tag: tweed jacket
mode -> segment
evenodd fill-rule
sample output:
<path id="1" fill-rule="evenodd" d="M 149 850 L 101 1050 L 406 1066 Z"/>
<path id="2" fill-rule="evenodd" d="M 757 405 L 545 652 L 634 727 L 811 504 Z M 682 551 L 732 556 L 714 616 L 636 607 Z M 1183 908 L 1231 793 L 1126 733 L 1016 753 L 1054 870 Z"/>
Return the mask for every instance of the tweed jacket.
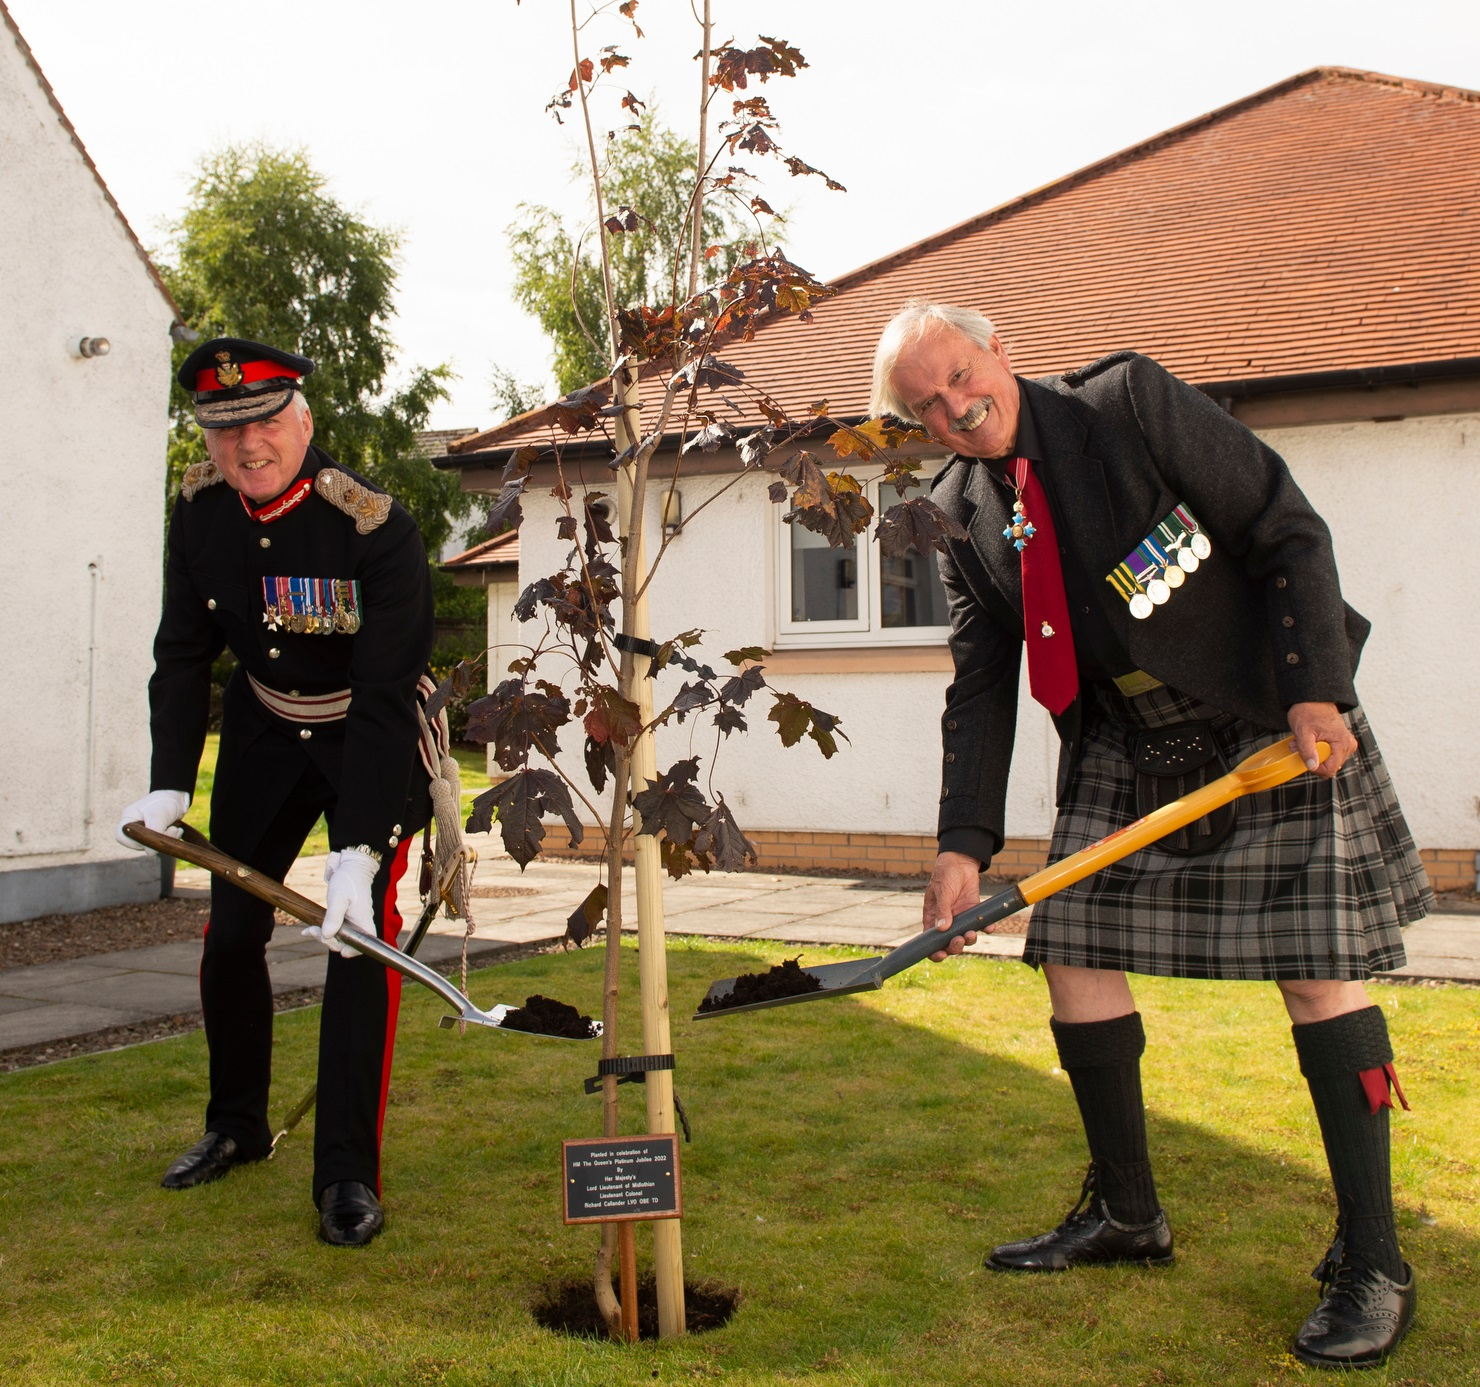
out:
<path id="1" fill-rule="evenodd" d="M 1283 460 L 1200 391 L 1177 379 L 1147 357 L 1122 351 L 1066 375 L 1034 380 L 1020 378 L 1061 503 L 1057 539 L 1095 577 L 1110 574 L 1178 503 L 1189 508 L 1212 543 L 1212 556 L 1146 620 L 1132 619 L 1127 604 L 1108 582 L 1096 585 L 1103 612 L 1138 668 L 1180 691 L 1275 732 L 1287 728 L 1286 709 L 1300 701 L 1332 702 L 1344 710 L 1357 705 L 1353 676 L 1370 624 L 1342 601 L 1329 530 L 1300 491 Z M 939 829 L 983 829 L 999 851 L 1004 838 L 1004 807 L 1015 727 L 1024 635 L 1019 555 L 1001 534 L 1010 517 L 1010 498 L 977 460 L 956 457 L 935 478 L 931 498 L 966 528 L 969 539 L 950 542 L 939 563 L 949 602 L 955 677 L 946 694 Z M 1053 720 L 1061 740 L 1057 794 L 1062 803 L 1076 759 L 1086 694 Z"/>

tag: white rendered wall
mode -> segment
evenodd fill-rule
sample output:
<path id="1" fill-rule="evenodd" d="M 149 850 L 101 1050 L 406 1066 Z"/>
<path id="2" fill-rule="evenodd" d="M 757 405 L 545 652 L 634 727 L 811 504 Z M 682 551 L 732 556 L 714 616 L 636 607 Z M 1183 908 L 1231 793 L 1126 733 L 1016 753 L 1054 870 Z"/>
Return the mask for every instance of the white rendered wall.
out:
<path id="1" fill-rule="evenodd" d="M 509 676 L 507 669 L 509 662 L 523 653 L 517 646 L 522 637 L 520 625 L 515 619 L 512 610 L 520 590 L 518 581 L 492 582 L 486 585 L 486 637 L 487 641 L 486 686 L 489 691 Z M 491 744 L 487 752 L 487 767 L 490 774 L 498 772 Z"/>
<path id="2" fill-rule="evenodd" d="M 1358 692 L 1395 783 L 1414 838 L 1421 848 L 1480 848 L 1480 749 L 1472 735 L 1480 674 L 1480 415 L 1462 415 L 1259 431 L 1263 439 L 1286 458 L 1298 483 L 1331 528 L 1344 595 L 1374 625 L 1357 676 Z"/>
<path id="3" fill-rule="evenodd" d="M 112 837 L 117 810 L 148 789 L 147 680 L 151 670 L 150 646 L 159 611 L 171 309 L 5 27 L 0 24 L 0 491 L 0 545 L 6 572 L 0 681 L 0 872 L 131 857 Z M 108 337 L 112 354 L 89 361 L 69 354 L 68 346 L 84 335 Z"/>
<path id="4" fill-rule="evenodd" d="M 1480 846 L 1480 753 L 1467 734 L 1480 681 L 1480 546 L 1472 518 L 1480 514 L 1480 416 L 1448 417 L 1264 431 L 1332 530 L 1345 594 L 1374 625 L 1357 682 L 1419 847 Z M 784 749 L 765 715 L 771 701 L 763 694 L 747 705 L 751 729 L 722 742 L 714 782 L 752 829 L 934 833 L 939 785 L 939 719 L 949 675 L 940 672 L 773 675 L 775 683 L 839 716 L 850 740 L 828 761 L 810 741 Z M 689 627 L 706 628 L 703 656 L 720 672 L 723 651 L 748 644 L 771 646 L 775 629 L 774 508 L 766 496 L 767 477 L 747 476 L 700 515 L 693 512 L 728 479 L 697 478 L 680 482 L 686 527 L 671 545 L 651 594 L 652 629 L 659 640 Z M 1041 838 L 1050 832 L 1057 740 L 1046 714 L 1030 699 L 1024 678 L 1007 812 L 1008 836 Z M 567 548 L 554 538 L 555 502 L 542 492 L 526 501 L 521 537 L 521 584 L 556 570 Z M 706 721 L 659 732 L 658 766 L 699 752 L 706 763 L 715 743 Z M 567 770 L 583 785 L 578 734 L 564 737 Z M 664 706 L 686 676 L 669 671 L 658 682 L 658 707 Z M 657 546 L 655 496 L 649 514 L 648 553 Z"/>

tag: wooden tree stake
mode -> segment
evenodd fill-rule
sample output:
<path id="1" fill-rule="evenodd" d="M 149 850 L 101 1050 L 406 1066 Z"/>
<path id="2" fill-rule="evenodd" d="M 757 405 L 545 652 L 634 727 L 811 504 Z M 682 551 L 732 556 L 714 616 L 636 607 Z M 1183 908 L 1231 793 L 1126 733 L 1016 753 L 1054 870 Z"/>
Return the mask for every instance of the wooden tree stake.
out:
<path id="1" fill-rule="evenodd" d="M 661 863 L 656 835 L 634 835 L 634 868 L 638 924 L 639 974 L 644 1054 L 668 1054 L 671 1050 Z M 654 1246 L 660 1338 L 682 1336 L 686 1327 L 682 1262 L 681 1220 L 673 1219 L 654 1223 Z M 622 530 L 629 546 L 627 572 L 645 573 L 644 517 L 633 513 L 633 469 L 629 464 L 619 472 L 618 499 Z M 646 1076 L 648 1131 L 656 1134 L 676 1132 L 672 1071 L 651 1071 Z M 653 733 L 647 729 L 631 745 L 631 794 L 636 794 L 658 778 Z M 645 728 L 654 715 L 649 657 L 635 654 L 635 701 Z M 633 601 L 628 630 L 638 641 L 651 639 L 646 593 Z M 629 387 L 634 405 L 637 389 Z"/>

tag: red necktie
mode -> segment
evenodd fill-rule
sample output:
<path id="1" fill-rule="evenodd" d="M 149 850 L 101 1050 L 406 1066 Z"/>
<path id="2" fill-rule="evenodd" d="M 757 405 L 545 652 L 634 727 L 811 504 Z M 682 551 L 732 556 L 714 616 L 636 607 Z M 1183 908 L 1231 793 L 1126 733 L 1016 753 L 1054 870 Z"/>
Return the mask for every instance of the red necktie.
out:
<path id="1" fill-rule="evenodd" d="M 1025 634 L 1031 695 L 1054 715 L 1062 713 L 1077 696 L 1079 685 L 1069 612 L 1054 524 L 1046 495 L 1027 457 L 1018 457 L 1011 460 L 1010 471 L 1018 490 L 1020 510 L 1034 529 L 1020 549 Z"/>

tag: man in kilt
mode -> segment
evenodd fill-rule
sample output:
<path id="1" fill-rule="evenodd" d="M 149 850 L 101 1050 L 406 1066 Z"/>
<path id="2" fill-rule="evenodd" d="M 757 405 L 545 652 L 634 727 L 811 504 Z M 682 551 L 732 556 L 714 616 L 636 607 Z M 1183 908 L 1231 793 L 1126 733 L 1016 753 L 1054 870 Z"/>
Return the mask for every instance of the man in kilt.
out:
<path id="1" fill-rule="evenodd" d="M 1405 962 L 1401 929 L 1431 909 L 1433 896 L 1352 683 L 1369 624 L 1342 602 L 1330 536 L 1279 457 L 1204 395 L 1138 354 L 1121 352 L 1059 377 L 1018 379 L 990 321 L 977 312 L 915 300 L 886 326 L 875 355 L 873 409 L 917 421 L 955 454 L 935 480 L 931 498 L 966 530 L 939 560 L 950 606 L 955 677 L 946 694 L 938 858 L 923 904 L 927 930 L 978 902 L 979 876 L 1004 842 L 1004 807 L 1024 649 L 1032 695 L 1049 709 L 1062 742 L 1050 859 L 1058 860 L 1202 783 L 1286 731 L 1312 773 L 1228 808 L 1040 903 L 1033 911 L 1024 958 L 1044 970 L 1052 1006 L 1051 1028 L 1081 1113 L 1092 1161 L 1077 1205 L 1053 1231 L 993 1249 L 986 1265 L 1002 1271 L 1061 1271 L 1092 1262 L 1170 1263 L 1174 1244 L 1149 1163 L 1139 1066 L 1145 1038 L 1126 974 L 1274 981 L 1282 993 L 1324 1141 L 1337 1202 L 1336 1237 L 1316 1272 L 1324 1294 L 1294 1340 L 1295 1355 L 1314 1365 L 1363 1366 L 1383 1361 L 1405 1334 L 1414 1310 L 1414 1275 L 1397 1248 L 1389 1158 L 1390 1087 L 1400 1097 L 1385 1020 L 1362 981 Z"/>
<path id="2" fill-rule="evenodd" d="M 281 882 L 321 813 L 329 824 L 325 920 L 310 933 L 330 948 L 320 1028 L 313 1184 L 320 1238 L 334 1246 L 363 1247 L 383 1228 L 379 1160 L 400 995 L 400 976 L 335 937 L 345 923 L 394 943 L 402 923 L 394 902 L 413 838 L 431 816 L 428 758 L 417 703 L 435 631 L 430 576 L 416 524 L 398 502 L 312 445 L 313 420 L 301 383 L 315 368 L 310 359 L 244 339 L 218 337 L 195 348 L 176 377 L 192 398 L 210 459 L 188 468 L 170 520 L 164 601 L 149 688 L 153 753 L 150 793 L 123 810 L 118 831 L 134 820 L 166 833 L 189 807 L 206 735 L 212 662 L 228 647 L 240 663 L 224 691 L 221 739 L 211 799 L 211 839 L 226 853 Z M 204 1137 L 169 1166 L 161 1184 L 180 1191 L 213 1181 L 273 1150 L 267 1111 L 272 1049 L 272 990 L 265 953 L 275 923 L 271 906 L 215 877 L 199 975 L 210 1068 Z"/>

